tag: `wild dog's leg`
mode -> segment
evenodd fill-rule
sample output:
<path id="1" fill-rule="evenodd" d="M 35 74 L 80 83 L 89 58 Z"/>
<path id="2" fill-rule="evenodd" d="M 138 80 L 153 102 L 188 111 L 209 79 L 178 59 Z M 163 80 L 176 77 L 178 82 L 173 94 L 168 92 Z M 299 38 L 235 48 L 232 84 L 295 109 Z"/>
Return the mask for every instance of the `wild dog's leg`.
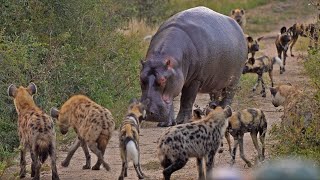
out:
<path id="1" fill-rule="evenodd" d="M 252 91 L 255 92 L 260 83 L 261 79 L 262 79 L 262 75 L 259 73 L 260 74 L 256 73 L 258 74 L 258 78 L 256 83 L 253 88 Z"/>
<path id="2" fill-rule="evenodd" d="M 88 144 L 89 147 L 92 152 L 97 155 L 98 161 L 99 161 L 103 164 L 104 168 L 108 171 L 110 170 L 110 168 L 109 164 L 104 161 L 102 153 L 98 148 L 96 142 L 94 141 L 89 141 Z"/>
<path id="3" fill-rule="evenodd" d="M 269 71 L 269 76 L 271 83 L 271 87 L 275 86 L 274 85 L 273 77 L 272 70 Z"/>
<path id="4" fill-rule="evenodd" d="M 180 103 L 180 108 L 176 121 L 179 124 L 185 123 L 189 121 L 191 119 L 192 115 L 192 107 L 199 89 L 200 83 L 200 81 L 193 81 L 188 87 L 184 86 L 182 90 L 181 98 Z"/>
<path id="5" fill-rule="evenodd" d="M 231 142 L 230 137 L 230 133 L 226 131 L 225 133 L 225 137 L 227 141 L 229 149 L 230 156 L 231 154 L 232 156 Z"/>
<path id="6" fill-rule="evenodd" d="M 127 159 L 126 152 L 123 150 L 121 150 L 122 167 L 121 173 L 118 179 L 119 180 L 123 180 L 125 176 L 126 178 L 127 176 L 126 172 L 127 164 Z"/>
<path id="7" fill-rule="evenodd" d="M 145 176 L 141 169 L 140 160 L 140 148 L 139 150 L 139 155 L 138 162 L 139 160 L 138 168 L 142 176 Z"/>
<path id="8" fill-rule="evenodd" d="M 80 143 L 82 148 L 85 155 L 86 160 L 86 164 L 81 168 L 83 169 L 90 169 L 91 167 L 91 158 L 88 148 L 87 144 L 84 140 L 80 140 Z"/>
<path id="9" fill-rule="evenodd" d="M 263 130 L 260 131 L 260 141 L 262 145 L 261 157 L 260 161 L 263 161 L 265 158 L 265 137 L 267 129 L 267 127 L 266 125 L 263 129 Z"/>
<path id="10" fill-rule="evenodd" d="M 214 166 L 214 158 L 216 150 L 213 150 L 209 152 L 206 156 L 206 175 L 209 176 L 207 175 L 211 174 L 211 172 Z"/>
<path id="11" fill-rule="evenodd" d="M 262 89 L 260 93 L 262 94 L 262 97 L 266 97 L 265 86 L 264 80 L 263 79 L 261 75 L 261 77 Z"/>
<path id="12" fill-rule="evenodd" d="M 257 137 L 257 132 L 256 131 L 252 131 L 250 134 L 254 145 L 256 150 L 257 150 L 258 154 L 259 161 L 261 158 L 262 157 L 260 148 L 258 144 Z"/>
<path id="13" fill-rule="evenodd" d="M 51 149 L 49 149 L 49 153 L 51 160 L 51 164 L 52 176 L 52 180 L 59 180 L 59 176 L 57 171 L 56 162 L 56 155 L 55 148 L 55 144 L 51 144 Z"/>
<path id="14" fill-rule="evenodd" d="M 72 157 L 75 152 L 80 146 L 80 141 L 77 137 L 76 140 L 72 146 L 69 150 L 69 151 L 65 160 L 63 161 L 62 161 L 61 165 L 64 167 L 68 167 L 69 164 Z"/>
<path id="15" fill-rule="evenodd" d="M 197 162 L 198 174 L 198 179 L 200 180 L 204 180 L 205 179 L 203 166 L 202 161 L 203 158 L 197 158 Z"/>
<path id="16" fill-rule="evenodd" d="M 287 55 L 287 49 L 285 50 L 283 50 L 283 69 L 282 67 L 283 71 L 284 72 L 285 72 L 285 68 Z"/>
<path id="17" fill-rule="evenodd" d="M 184 167 L 186 164 L 188 160 L 188 158 L 180 158 L 175 161 L 169 166 L 165 169 L 164 168 L 163 173 L 165 180 L 170 180 L 171 174 L 176 171 Z"/>
<path id="18" fill-rule="evenodd" d="M 293 38 L 293 40 L 290 46 L 290 53 L 293 58 L 294 56 L 292 52 L 292 49 L 296 42 L 298 38 Z"/>
<path id="19" fill-rule="evenodd" d="M 22 145 L 22 147 L 20 151 L 20 175 L 19 173 L 20 178 L 24 178 L 26 175 L 26 161 L 25 157 L 26 153 L 26 148 L 28 148 L 24 145 Z M 33 162 L 36 163 L 36 162 L 35 158 Z"/>
<path id="20" fill-rule="evenodd" d="M 240 156 L 246 163 L 248 166 L 248 167 L 252 167 L 252 165 L 250 161 L 246 159 L 245 155 L 244 155 L 243 140 L 244 134 L 242 133 L 239 138 L 239 142 Z"/>
<path id="21" fill-rule="evenodd" d="M 139 179 L 143 179 L 144 178 L 144 174 L 142 172 L 140 164 L 140 152 L 139 147 L 137 147 L 139 154 L 138 153 L 138 158 L 137 162 L 134 162 L 134 167 L 138 176 Z"/>
<path id="22" fill-rule="evenodd" d="M 282 59 L 281 56 L 282 52 L 282 48 L 277 46 L 277 50 L 278 56 L 281 60 Z M 283 74 L 284 70 L 283 70 L 285 63 L 285 61 L 283 61 L 283 67 L 280 66 L 280 74 Z"/>
<path id="23" fill-rule="evenodd" d="M 32 160 L 31 169 L 31 177 L 34 177 L 35 173 L 36 162 L 35 159 L 35 155 L 31 148 L 30 149 L 30 155 Z"/>
<path id="24" fill-rule="evenodd" d="M 238 144 L 239 144 L 239 137 L 237 136 L 233 136 L 234 140 L 234 145 L 231 155 L 232 159 L 231 160 L 231 165 L 232 167 L 235 162 L 235 158 Z"/>

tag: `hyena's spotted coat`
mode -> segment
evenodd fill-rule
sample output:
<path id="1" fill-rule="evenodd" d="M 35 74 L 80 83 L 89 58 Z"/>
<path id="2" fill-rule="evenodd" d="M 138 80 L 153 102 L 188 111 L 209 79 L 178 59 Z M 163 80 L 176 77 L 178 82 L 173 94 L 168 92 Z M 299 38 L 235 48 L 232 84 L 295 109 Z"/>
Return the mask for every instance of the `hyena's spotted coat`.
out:
<path id="1" fill-rule="evenodd" d="M 243 30 L 244 30 L 246 23 L 246 18 L 244 9 L 235 9 L 231 11 L 230 17 L 234 19 L 239 24 Z"/>
<path id="2" fill-rule="evenodd" d="M 198 167 L 199 179 L 205 179 L 204 170 L 202 166 L 202 161 L 205 157 L 207 174 L 210 173 L 213 167 L 214 157 L 218 149 L 225 131 L 228 124 L 227 118 L 231 116 L 232 112 L 231 108 L 228 106 L 224 109 L 220 108 L 222 107 L 217 107 L 210 112 L 207 116 L 200 120 L 189 123 L 184 124 L 171 127 L 160 137 L 158 145 L 158 156 L 160 160 L 162 167 L 164 168 L 163 173 L 164 177 L 166 180 L 170 179 L 172 173 L 184 167 L 190 157 L 196 157 Z"/>
<path id="3" fill-rule="evenodd" d="M 31 83 L 27 88 L 21 86 L 18 88 L 14 85 L 10 85 L 8 89 L 8 95 L 14 98 L 14 102 L 16 110 L 18 114 L 18 128 L 21 148 L 20 153 L 20 178 L 24 178 L 26 175 L 26 160 L 25 158 L 26 152 L 29 148 L 30 152 L 32 161 L 31 170 L 31 177 L 35 180 L 40 179 L 40 171 L 41 165 L 47 158 L 50 154 L 51 161 L 52 179 L 57 180 L 59 179 L 56 166 L 56 162 L 55 145 L 56 139 L 55 135 L 54 124 L 50 116 L 43 112 L 35 103 L 33 99 L 33 95 L 37 92 L 36 84 Z"/>
<path id="4" fill-rule="evenodd" d="M 75 95 L 65 102 L 59 111 L 53 107 L 51 110 L 51 116 L 57 119 L 57 124 L 59 127 L 62 134 L 67 134 L 69 127 L 73 128 L 79 137 L 69 151 L 66 159 L 62 162 L 62 166 L 67 167 L 73 155 L 77 149 L 81 146 L 85 154 L 86 159 L 86 163 L 83 167 L 83 169 L 90 169 L 91 165 L 91 158 L 89 153 L 88 148 L 98 157 L 98 161 L 96 163 L 92 168 L 94 170 L 99 170 L 101 163 L 106 170 L 110 170 L 109 164 L 104 161 L 104 155 L 106 147 L 111 137 L 115 127 L 115 124 L 111 112 L 107 109 L 99 105 L 87 97 L 82 95 Z"/>

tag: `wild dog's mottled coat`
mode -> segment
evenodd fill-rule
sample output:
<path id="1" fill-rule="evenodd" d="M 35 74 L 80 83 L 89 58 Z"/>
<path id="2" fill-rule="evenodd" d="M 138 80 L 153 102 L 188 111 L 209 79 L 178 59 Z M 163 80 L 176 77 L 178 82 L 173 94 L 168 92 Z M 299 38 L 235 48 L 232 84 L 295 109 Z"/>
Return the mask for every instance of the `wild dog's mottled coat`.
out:
<path id="1" fill-rule="evenodd" d="M 243 74 L 248 73 L 255 73 L 259 76 L 258 77 L 257 81 L 253 88 L 253 91 L 255 91 L 261 80 L 262 86 L 262 92 L 261 90 L 262 97 L 266 97 L 265 85 L 263 79 L 263 73 L 268 72 L 271 82 L 271 84 L 272 88 L 274 84 L 273 77 L 273 73 L 272 75 L 273 69 L 273 65 L 276 63 L 280 65 L 281 68 L 282 66 L 282 60 L 277 57 L 271 58 L 270 58 L 267 56 L 263 56 L 255 59 L 253 58 L 249 58 L 245 64 L 243 71 Z"/>
<path id="2" fill-rule="evenodd" d="M 248 50 L 248 54 L 252 53 L 251 54 L 251 58 L 254 58 L 256 52 L 259 51 L 259 44 L 257 43 L 261 42 L 259 41 L 263 39 L 263 36 L 258 38 L 259 39 L 255 40 L 250 36 L 248 36 L 247 39 Z"/>
<path id="3" fill-rule="evenodd" d="M 20 178 L 24 178 L 26 175 L 26 161 L 25 157 L 27 149 L 29 148 L 32 160 L 31 171 L 31 176 L 35 180 L 40 179 L 40 173 L 41 163 L 44 163 L 49 154 L 51 159 L 52 179 L 57 180 L 59 179 L 56 166 L 56 161 L 55 146 L 56 139 L 55 135 L 54 124 L 50 116 L 41 110 L 35 103 L 33 99 L 33 95 L 37 92 L 36 84 L 32 83 L 26 88 L 21 86 L 18 88 L 14 85 L 10 85 L 8 89 L 8 95 L 14 98 L 14 102 L 16 110 L 18 114 L 18 129 L 20 141 L 21 150 L 20 151 Z"/>
<path id="4" fill-rule="evenodd" d="M 320 30 L 318 26 L 317 28 L 317 25 L 313 23 L 310 23 L 306 28 L 305 32 L 307 36 L 308 36 L 310 40 L 309 41 L 309 48 L 312 48 L 314 43 L 314 47 L 317 49 L 318 47 L 319 33 Z"/>
<path id="5" fill-rule="evenodd" d="M 115 125 L 111 112 L 107 109 L 99 105 L 87 97 L 83 95 L 75 95 L 68 100 L 64 103 L 59 111 L 53 108 L 52 107 L 51 113 L 52 117 L 57 118 L 57 124 L 59 127 L 62 134 L 66 134 L 70 127 L 74 129 L 78 136 L 77 140 L 69 151 L 66 159 L 62 162 L 62 166 L 67 167 L 74 153 L 79 147 L 81 145 L 85 154 L 86 158 L 86 163 L 83 167 L 83 169 L 90 169 L 91 165 L 90 159 L 91 159 L 88 149 L 88 146 L 92 152 L 97 155 L 98 159 L 97 163 L 91 168 L 94 170 L 99 170 L 102 163 L 106 171 L 110 169 L 109 165 L 105 162 L 103 158 L 107 144 L 111 138 Z"/>
<path id="6" fill-rule="evenodd" d="M 146 113 L 145 106 L 140 102 L 135 99 L 133 99 L 130 103 L 128 110 L 128 112 L 122 123 L 120 127 L 119 140 L 120 144 L 119 144 L 122 162 L 122 170 L 118 180 L 121 180 L 125 178 L 123 177 L 127 177 L 127 173 L 128 163 L 133 160 L 134 167 L 138 176 L 139 179 L 143 179 L 144 175 L 141 169 L 140 164 L 140 159 L 139 136 L 140 121 L 145 120 Z"/>
<path id="7" fill-rule="evenodd" d="M 166 130 L 159 140 L 158 145 L 158 156 L 160 160 L 161 164 L 164 169 L 163 174 L 166 180 L 170 179 L 171 174 L 176 171 L 184 167 L 190 157 L 197 157 L 197 162 L 199 175 L 199 179 L 204 179 L 205 177 L 202 165 L 203 157 L 206 161 L 206 168 L 207 174 L 212 170 L 214 161 L 214 157 L 219 147 L 224 133 L 228 124 L 227 118 L 231 116 L 232 112 L 231 108 L 228 106 L 224 109 L 220 108 L 222 107 L 217 107 L 209 112 L 209 114 L 201 120 L 172 127 Z"/>
<path id="8" fill-rule="evenodd" d="M 293 58 L 294 56 L 292 52 L 292 49 L 295 44 L 297 41 L 299 36 L 307 37 L 305 33 L 305 28 L 304 24 L 299 23 L 295 23 L 293 26 L 288 29 L 288 32 L 291 33 L 292 38 L 290 44 L 290 53 Z"/>
<path id="9" fill-rule="evenodd" d="M 238 144 L 240 148 L 240 154 L 241 158 L 245 161 L 250 168 L 252 165 L 250 161 L 246 159 L 244 154 L 243 143 L 243 138 L 245 133 L 250 132 L 251 138 L 252 136 L 253 143 L 258 153 L 259 160 L 264 160 L 265 156 L 264 157 L 265 149 L 265 145 L 264 141 L 267 130 L 267 121 L 264 114 L 262 110 L 254 108 L 249 108 L 238 112 L 234 112 L 228 121 L 229 123 L 227 130 L 226 137 L 230 148 L 230 143 L 229 132 L 233 136 L 234 140 L 234 146 L 231 154 L 232 158 L 231 163 L 234 164 Z M 262 144 L 262 148 L 261 150 L 258 144 L 257 137 L 258 132 L 260 136 L 260 140 Z"/>
<path id="10" fill-rule="evenodd" d="M 312 98 L 309 97 L 296 87 L 291 85 L 292 84 L 282 84 L 284 85 L 279 85 L 276 87 L 271 87 L 270 89 L 272 96 L 272 103 L 275 107 L 282 106 L 284 107 L 284 113 L 282 117 L 281 116 L 282 122 L 282 124 L 285 128 L 289 126 L 294 126 L 299 128 L 303 133 L 305 129 L 308 125 L 309 125 L 312 119 L 312 114 L 311 110 L 315 108 L 313 107 L 312 106 Z M 300 122 L 301 118 L 303 120 Z"/>
<path id="11" fill-rule="evenodd" d="M 286 61 L 287 53 L 288 48 L 291 40 L 291 36 L 290 32 L 287 31 L 286 27 L 282 27 L 280 30 L 280 32 L 276 38 L 275 44 L 277 49 L 278 57 L 283 60 L 283 67 L 280 67 L 280 74 L 282 74 L 285 70 Z"/>
<path id="12" fill-rule="evenodd" d="M 240 25 L 243 30 L 244 30 L 246 24 L 246 20 L 245 11 L 242 9 L 235 9 L 231 11 L 230 17 L 236 20 L 236 22 Z"/>

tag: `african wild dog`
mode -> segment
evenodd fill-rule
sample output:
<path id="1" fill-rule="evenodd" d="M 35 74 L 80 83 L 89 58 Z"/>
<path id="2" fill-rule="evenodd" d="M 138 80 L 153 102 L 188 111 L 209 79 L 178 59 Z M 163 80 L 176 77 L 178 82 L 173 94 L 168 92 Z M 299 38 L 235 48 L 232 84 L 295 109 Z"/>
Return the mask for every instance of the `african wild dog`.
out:
<path id="1" fill-rule="evenodd" d="M 163 173 L 165 180 L 170 179 L 172 173 L 184 167 L 190 157 L 197 157 L 197 162 L 199 179 L 205 179 L 204 170 L 202 166 L 203 157 L 205 158 L 206 164 L 206 170 L 208 175 L 212 170 L 214 162 L 214 157 L 216 153 L 219 148 L 224 133 L 228 124 L 227 118 L 231 116 L 232 112 L 230 106 L 226 106 L 225 110 L 219 106 L 210 111 L 208 115 L 200 120 L 189 123 L 179 125 L 171 127 L 165 131 L 158 141 L 158 156 L 162 166 L 164 168 Z"/>
<path id="2" fill-rule="evenodd" d="M 283 60 L 283 67 L 280 67 L 280 73 L 281 75 L 284 71 L 285 72 L 286 59 L 287 55 L 287 51 L 291 40 L 291 36 L 290 32 L 287 31 L 286 27 L 282 27 L 279 34 L 278 35 L 276 39 L 275 44 L 277 49 L 278 57 Z"/>
<path id="3" fill-rule="evenodd" d="M 123 180 L 127 175 L 128 162 L 133 161 L 133 164 L 139 179 L 143 179 L 144 175 L 141 169 L 140 164 L 140 160 L 139 137 L 139 127 L 142 120 L 145 120 L 146 116 L 145 104 L 143 104 L 137 100 L 133 98 L 130 102 L 129 109 L 128 107 L 128 112 L 122 123 L 120 127 L 119 140 L 120 144 L 120 148 L 122 163 L 122 169 L 121 173 L 119 177 L 119 180 Z"/>
<path id="4" fill-rule="evenodd" d="M 259 46 L 258 42 L 264 38 L 263 36 L 258 38 L 259 39 L 255 40 L 250 36 L 247 37 L 248 50 L 248 54 L 252 53 L 251 54 L 251 58 L 254 58 L 256 52 L 259 51 Z"/>
<path id="5" fill-rule="evenodd" d="M 308 36 L 310 40 L 309 41 L 309 46 L 307 47 L 312 48 L 313 46 L 314 43 L 314 46 L 317 50 L 318 45 L 319 35 L 319 27 L 317 27 L 317 25 L 313 23 L 309 24 L 306 28 L 305 32 L 307 36 Z"/>
<path id="6" fill-rule="evenodd" d="M 290 53 L 293 58 L 294 56 L 292 52 L 292 49 L 298 39 L 299 36 L 306 37 L 308 36 L 305 33 L 305 27 L 304 25 L 299 23 L 295 23 L 293 26 L 288 29 L 288 32 L 291 33 L 292 37 L 290 44 Z"/>
<path id="7" fill-rule="evenodd" d="M 241 10 L 239 9 L 235 9 L 231 11 L 230 17 L 234 19 L 239 24 L 243 30 L 244 30 L 246 23 L 246 19 L 245 12 L 242 8 Z"/>
<path id="8" fill-rule="evenodd" d="M 104 160 L 104 155 L 106 147 L 108 143 L 111 138 L 115 125 L 111 112 L 107 109 L 99 105 L 87 97 L 82 95 L 74 95 L 64 103 L 59 111 L 55 108 L 51 108 L 51 116 L 57 119 L 57 124 L 59 127 L 62 134 L 66 134 L 71 126 L 75 131 L 77 133 L 78 137 L 76 141 L 70 149 L 66 158 L 61 164 L 64 168 L 68 166 L 73 155 L 77 149 L 81 146 L 85 154 L 86 159 L 86 163 L 83 167 L 83 169 L 91 169 L 91 158 L 89 153 L 88 148 L 98 157 L 96 164 L 92 168 L 92 170 L 99 170 L 101 163 L 108 172 L 110 169 L 109 165 Z"/>
<path id="9" fill-rule="evenodd" d="M 18 128 L 21 148 L 20 153 L 20 178 L 24 178 L 26 175 L 26 160 L 25 158 L 26 152 L 29 148 L 30 152 L 32 161 L 31 170 L 31 176 L 35 180 L 40 179 L 40 174 L 41 164 L 44 163 L 49 154 L 51 159 L 52 180 L 58 180 L 59 178 L 57 171 L 56 162 L 56 151 L 55 153 L 56 144 L 55 146 L 56 139 L 54 127 L 54 123 L 51 117 L 41 110 L 35 103 L 33 99 L 33 95 L 37 92 L 37 88 L 34 83 L 30 83 L 27 89 L 21 86 L 18 88 L 12 84 L 8 87 L 8 95 L 14 98 L 14 102 L 15 106 L 18 116 Z"/>
<path id="10" fill-rule="evenodd" d="M 279 85 L 276 87 L 270 87 L 270 89 L 272 96 L 272 103 L 275 107 L 282 106 L 284 107 L 284 113 L 282 117 L 281 116 L 282 121 L 281 123 L 283 128 L 292 127 L 290 126 L 298 127 L 299 131 L 300 129 L 303 134 L 305 130 L 305 129 L 310 123 L 312 119 L 312 111 L 310 110 L 317 108 L 314 108 L 312 102 L 312 98 L 311 98 L 296 87 L 290 84 L 281 84 L 283 85 Z"/>
<path id="11" fill-rule="evenodd" d="M 254 146 L 258 152 L 258 157 L 260 161 L 263 161 L 265 157 L 264 155 L 265 151 L 265 137 L 267 130 L 267 121 L 263 111 L 255 108 L 248 108 L 250 109 L 245 109 L 241 111 L 232 113 L 232 115 L 227 122 L 229 122 L 226 133 L 226 137 L 230 148 L 230 143 L 229 132 L 233 136 L 234 140 L 234 144 L 233 149 L 231 155 L 232 156 L 231 165 L 235 164 L 235 158 L 238 144 L 239 145 L 241 158 L 242 158 L 250 168 L 252 165 L 250 161 L 246 159 L 244 154 L 243 143 L 243 138 L 245 133 L 250 132 Z M 258 132 L 259 133 L 260 139 L 262 146 L 261 150 L 258 144 L 257 137 Z"/>
<path id="12" fill-rule="evenodd" d="M 256 59 L 252 58 L 249 58 L 245 64 L 244 68 L 243 69 L 243 74 L 250 73 L 255 73 L 259 76 L 258 77 L 257 81 L 252 90 L 254 91 L 252 92 L 256 91 L 257 85 L 258 87 L 261 80 L 262 86 L 262 92 L 261 90 L 262 97 L 266 97 L 265 85 L 263 79 L 263 73 L 268 72 L 271 82 L 271 84 L 272 88 L 274 84 L 273 79 L 273 73 L 272 75 L 273 70 L 273 66 L 275 63 L 279 64 L 280 67 L 282 67 L 282 61 L 280 58 L 276 57 L 270 58 L 267 56 L 263 56 Z"/>

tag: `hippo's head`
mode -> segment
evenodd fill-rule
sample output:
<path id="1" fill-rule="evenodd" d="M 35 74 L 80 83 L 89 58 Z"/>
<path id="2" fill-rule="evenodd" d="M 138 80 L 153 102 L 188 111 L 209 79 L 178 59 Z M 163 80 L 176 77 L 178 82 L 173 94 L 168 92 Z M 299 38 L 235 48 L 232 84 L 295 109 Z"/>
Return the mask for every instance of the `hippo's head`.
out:
<path id="1" fill-rule="evenodd" d="M 178 95 L 181 91 L 184 83 L 184 79 L 182 73 L 180 65 L 174 58 L 161 56 L 154 56 L 141 63 L 142 65 L 142 69 L 140 73 L 140 81 L 142 93 L 141 100 L 142 102 L 147 101 L 149 102 L 146 109 L 147 115 L 146 121 L 152 121 L 163 122 L 167 121 L 170 115 L 170 111 L 173 105 L 173 98 Z"/>

